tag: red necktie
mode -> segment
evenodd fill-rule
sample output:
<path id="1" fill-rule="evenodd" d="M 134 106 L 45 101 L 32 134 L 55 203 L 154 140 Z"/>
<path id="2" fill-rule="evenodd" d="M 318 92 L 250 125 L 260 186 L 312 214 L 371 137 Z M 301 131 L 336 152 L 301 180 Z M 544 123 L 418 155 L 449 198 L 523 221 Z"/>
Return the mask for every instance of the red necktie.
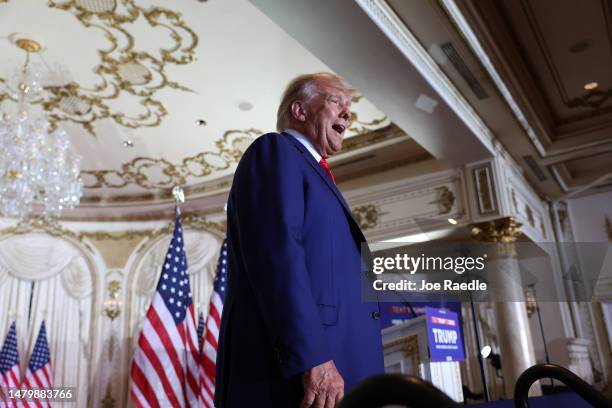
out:
<path id="1" fill-rule="evenodd" d="M 328 164 L 325 158 L 321 158 L 320 162 L 319 163 L 331 179 L 332 180 L 335 185 L 336 183 L 334 177 Z"/>

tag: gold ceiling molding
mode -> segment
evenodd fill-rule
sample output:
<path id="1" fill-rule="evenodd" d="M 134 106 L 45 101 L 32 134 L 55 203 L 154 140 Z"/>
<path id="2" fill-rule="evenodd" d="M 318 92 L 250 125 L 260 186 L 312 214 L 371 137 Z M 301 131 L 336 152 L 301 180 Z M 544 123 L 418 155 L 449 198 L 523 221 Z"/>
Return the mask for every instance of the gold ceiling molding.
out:
<path id="1" fill-rule="evenodd" d="M 157 189 L 170 188 L 176 185 L 184 185 L 188 182 L 188 178 L 203 178 L 217 171 L 225 170 L 238 162 L 248 147 L 262 131 L 253 129 L 245 130 L 230 130 L 225 132 L 222 138 L 215 143 L 217 151 L 211 152 L 206 151 L 183 159 L 181 164 L 175 164 L 163 158 L 138 157 L 123 165 L 121 170 L 94 170 L 81 172 L 84 187 L 90 189 L 98 189 L 102 188 L 119 189 L 134 184 L 146 189 Z M 162 179 L 155 180 L 156 176 Z"/>
<path id="2" fill-rule="evenodd" d="M 403 137 L 407 137 L 406 133 L 393 123 L 392 123 L 384 127 L 376 129 L 371 129 L 360 132 L 360 134 L 351 137 L 344 140 L 342 145 L 342 149 L 335 157 L 341 157 L 342 155 L 357 149 L 368 147 L 376 144 Z"/>
<path id="3" fill-rule="evenodd" d="M 147 170 L 166 176 L 163 189 L 140 194 L 128 194 L 108 196 L 84 196 L 80 202 L 90 204 L 104 204 L 151 201 L 161 202 L 172 199 L 171 189 L 175 184 L 169 183 L 170 179 L 164 171 L 167 165 L 169 175 L 177 171 L 180 176 L 182 171 L 176 170 L 184 167 L 184 163 L 195 163 L 196 167 L 204 167 L 198 160 L 214 157 L 231 157 L 232 165 L 239 161 L 238 151 L 246 150 L 246 145 L 264 132 L 258 130 L 250 129 L 245 131 L 232 130 L 228 131 L 221 140 L 216 142 L 218 149 L 216 153 L 203 152 L 193 157 L 200 159 L 187 158 L 183 160 L 181 165 L 175 165 L 162 159 L 139 158 L 122 165 L 122 170 L 109 170 L 85 171 L 81 172 L 86 188 L 103 188 L 108 184 L 117 189 L 133 184 L 154 184 L 149 182 L 147 174 L 139 174 Z M 344 141 L 342 151 L 336 156 L 340 157 L 348 152 L 407 136 L 401 129 L 393 124 L 348 138 Z M 188 186 L 183 185 L 185 193 L 188 198 L 216 192 L 220 193 L 227 190 L 231 187 L 232 177 L 230 176 L 219 179 Z M 408 160 L 404 160 L 399 163 L 393 162 L 391 166 L 387 165 L 379 170 L 382 171 L 432 158 L 428 153 L 420 157 Z M 139 170 L 138 163 L 148 166 Z M 342 180 L 347 180 L 353 178 L 345 176 Z M 246 138 L 243 140 L 235 139 Z"/>
<path id="4" fill-rule="evenodd" d="M 0 229 L 0 236 L 5 235 L 20 235 L 35 232 L 44 232 L 50 235 L 58 237 L 67 237 L 77 241 L 81 241 L 81 237 L 76 233 L 63 227 L 57 220 L 41 217 L 32 217 L 19 221 L 16 226 Z"/>
<path id="5" fill-rule="evenodd" d="M 97 50 L 100 60 L 93 70 L 98 77 L 96 85 L 87 87 L 73 81 L 63 84 L 56 84 L 46 87 L 41 99 L 35 102 L 43 107 L 47 111 L 52 128 L 56 128 L 60 122 L 71 122 L 81 125 L 86 131 L 95 136 L 94 122 L 101 119 L 109 119 L 121 126 L 129 128 L 150 127 L 158 126 L 167 112 L 162 102 L 155 97 L 158 90 L 169 88 L 184 91 L 192 90 L 168 78 L 165 69 L 168 64 L 181 65 L 189 64 L 195 60 L 194 52 L 198 44 L 198 36 L 182 19 L 180 13 L 160 7 L 147 8 L 136 5 L 134 0 L 68 0 L 64 2 L 49 0 L 48 7 L 69 12 L 87 29 L 101 30 L 109 44 L 105 48 Z M 129 30 L 139 21 L 146 22 L 151 29 L 165 29 L 172 45 L 160 49 L 154 54 L 135 48 L 137 38 Z M 123 93 L 136 97 L 141 112 L 130 117 L 121 111 L 113 109 L 108 102 L 119 98 Z M 0 93 L 0 100 L 11 97 L 6 93 Z"/>
<path id="6" fill-rule="evenodd" d="M 167 189 L 177 185 L 186 185 L 189 177 L 194 178 L 203 178 L 215 172 L 229 169 L 232 165 L 237 164 L 249 145 L 259 136 L 263 134 L 262 130 L 252 129 L 245 130 L 227 130 L 221 139 L 215 142 L 216 152 L 205 151 L 183 159 L 181 164 L 175 164 L 163 158 L 138 157 L 129 162 L 122 165 L 121 170 L 87 170 L 81 172 L 84 187 L 90 189 L 99 189 L 103 188 L 118 189 L 134 184 L 147 189 Z M 340 157 L 347 152 L 406 136 L 396 125 L 392 124 L 381 129 L 372 130 L 345 140 L 342 152 L 337 155 Z M 110 197 L 84 197 L 83 202 L 110 202 L 143 201 L 157 198 L 162 199 L 170 197 L 169 193 L 161 194 L 148 193 L 132 196 Z M 187 195 L 197 194 L 231 187 L 231 180 L 226 180 L 213 186 L 205 185 L 198 186 L 185 191 Z M 160 180 L 154 180 L 153 177 L 164 177 Z"/>
<path id="7" fill-rule="evenodd" d="M 137 238 L 148 239 L 152 239 L 167 234 L 171 234 L 174 228 L 174 220 L 170 221 L 166 226 L 156 229 L 133 230 L 117 231 L 82 231 L 78 233 L 64 227 L 56 220 L 51 220 L 44 218 L 30 218 L 19 222 L 16 226 L 0 229 L 0 236 L 9 235 L 21 235 L 36 232 L 44 232 L 53 236 L 70 238 L 81 243 L 85 239 L 123 241 Z M 181 216 L 182 225 L 186 229 L 209 232 L 221 237 L 225 237 L 226 227 L 226 221 L 213 222 L 198 214 L 194 213 L 186 213 Z"/>
<path id="8" fill-rule="evenodd" d="M 172 194 L 172 188 L 141 194 L 127 194 L 108 196 L 98 196 L 82 197 L 81 203 L 93 204 L 104 203 L 103 204 L 141 202 L 145 201 L 154 202 L 165 202 L 170 200 L 174 203 L 174 198 Z M 231 175 L 220 180 L 216 180 L 183 187 L 187 199 L 208 193 L 221 193 L 228 190 L 231 186 L 233 178 Z M 112 220 L 123 219 L 123 217 L 113 217 Z M 78 218 L 70 217 L 71 220 Z M 158 219 L 156 218 L 145 218 L 148 219 Z"/>
<path id="9" fill-rule="evenodd" d="M 117 232 L 99 231 L 90 231 L 78 233 L 80 238 L 87 238 L 94 239 L 99 241 L 104 240 L 111 240 L 116 241 L 129 240 L 137 238 L 148 239 L 153 239 L 173 232 L 174 226 L 174 221 L 170 221 L 166 226 L 157 229 L 129 230 Z M 198 214 L 192 213 L 182 214 L 181 221 L 184 228 L 199 231 L 212 232 L 219 236 L 224 236 L 226 231 L 226 222 L 216 222 L 210 221 Z"/>
<path id="10" fill-rule="evenodd" d="M 364 121 L 360 120 L 356 112 L 352 111 L 351 114 L 350 125 L 347 130 L 354 133 L 361 134 L 366 133 L 381 125 L 385 124 L 389 125 L 391 123 L 386 115 L 380 118 L 376 118 L 370 121 Z"/>

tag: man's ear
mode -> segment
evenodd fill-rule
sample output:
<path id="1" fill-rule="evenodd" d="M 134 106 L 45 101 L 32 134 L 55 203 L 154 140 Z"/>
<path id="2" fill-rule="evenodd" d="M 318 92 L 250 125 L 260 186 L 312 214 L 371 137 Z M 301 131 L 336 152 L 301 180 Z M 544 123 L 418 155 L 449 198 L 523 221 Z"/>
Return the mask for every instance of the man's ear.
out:
<path id="1" fill-rule="evenodd" d="M 305 104 L 301 101 L 294 101 L 291 105 L 291 109 L 292 117 L 296 120 L 300 122 L 305 122 L 306 120 L 306 113 Z"/>

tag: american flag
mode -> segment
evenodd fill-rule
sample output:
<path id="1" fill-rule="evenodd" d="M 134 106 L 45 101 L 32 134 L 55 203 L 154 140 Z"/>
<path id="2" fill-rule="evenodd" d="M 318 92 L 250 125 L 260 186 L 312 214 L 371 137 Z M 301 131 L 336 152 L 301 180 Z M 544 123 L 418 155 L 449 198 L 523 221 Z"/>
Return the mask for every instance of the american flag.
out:
<path id="1" fill-rule="evenodd" d="M 197 337 L 191 291 L 190 286 L 180 218 L 180 211 L 177 207 L 174 231 L 153 300 L 147 312 L 134 355 L 131 368 L 131 398 L 138 407 L 199 407 L 198 394 L 198 354 Z"/>
<path id="2" fill-rule="evenodd" d="M 0 351 L 0 388 L 6 388 L 19 387 L 20 383 L 20 373 L 16 329 L 15 321 L 10 326 L 7 336 Z M 0 401 L 7 401 L 4 397 L 0 391 Z M 17 406 L 15 401 L 12 405 Z"/>
<path id="3" fill-rule="evenodd" d="M 200 381 L 201 397 L 203 406 L 209 408 L 214 408 L 213 400 L 215 389 L 216 360 L 218 344 L 219 331 L 227 282 L 227 241 L 225 240 L 222 246 L 221 253 L 219 258 L 210 302 L 208 315 L 206 321 L 206 330 L 203 342 L 200 364 Z"/>
<path id="4" fill-rule="evenodd" d="M 37 339 L 28 364 L 23 382 L 23 386 L 27 389 L 38 388 L 52 388 L 52 371 L 48 344 L 45 324 L 44 319 L 41 324 Z M 52 403 L 35 400 L 28 404 L 24 399 L 23 403 L 25 407 L 31 406 L 40 407 L 51 407 Z"/>

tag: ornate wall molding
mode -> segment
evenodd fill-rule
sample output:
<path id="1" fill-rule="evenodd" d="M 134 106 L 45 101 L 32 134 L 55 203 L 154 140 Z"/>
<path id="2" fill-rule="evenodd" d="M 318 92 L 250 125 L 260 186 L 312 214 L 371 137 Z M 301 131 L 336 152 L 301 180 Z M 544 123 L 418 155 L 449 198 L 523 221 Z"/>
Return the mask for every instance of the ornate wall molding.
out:
<path id="1" fill-rule="evenodd" d="M 333 157 L 341 157 L 345 154 L 359 149 L 373 146 L 380 143 L 386 142 L 404 137 L 408 137 L 405 132 L 394 124 L 392 122 L 391 124 L 379 129 L 363 129 L 358 135 L 347 138 L 343 141 L 342 150 L 336 155 Z M 378 120 L 373 121 L 377 122 Z"/>
<path id="2" fill-rule="evenodd" d="M 39 218 L 31 218 L 18 223 L 17 225 L 0 229 L 0 236 L 15 235 L 21 235 L 36 232 L 44 232 L 57 237 L 65 237 L 88 245 L 83 241 L 87 239 L 98 240 L 105 240 L 122 241 L 135 239 L 139 238 L 144 239 L 153 239 L 165 234 L 171 234 L 174 226 L 174 220 L 169 221 L 167 225 L 163 227 L 155 229 L 130 230 L 116 231 L 80 231 L 76 232 L 63 226 L 56 220 L 51 220 Z M 226 228 L 226 221 L 218 222 L 211 221 L 198 214 L 192 213 L 186 213 L 182 215 L 183 228 L 210 232 L 219 237 L 225 236 Z"/>
<path id="3" fill-rule="evenodd" d="M 375 206 L 370 204 L 370 205 L 359 206 L 352 209 L 353 216 L 358 224 L 362 230 L 370 229 L 376 227 L 378 220 L 379 213 Z"/>
<path id="4" fill-rule="evenodd" d="M 466 165 L 469 195 L 473 221 L 477 222 L 502 217 L 513 217 L 523 225 L 523 234 L 534 242 L 545 242 L 547 238 L 552 236 L 552 225 L 549 217 L 548 204 L 536 193 L 513 163 L 501 156 L 486 160 Z"/>
<path id="5" fill-rule="evenodd" d="M 464 221 L 466 215 L 462 172 L 458 169 L 441 171 L 437 173 L 391 181 L 384 184 L 346 192 L 345 196 L 356 214 L 358 221 L 362 226 L 366 235 L 369 240 L 379 240 L 414 234 L 420 234 L 449 227 L 448 218 L 454 218 L 459 221 Z"/>
<path id="6" fill-rule="evenodd" d="M 438 193 L 438 199 L 431 203 L 436 203 L 440 209 L 439 215 L 447 214 L 451 212 L 453 206 L 456 198 L 454 193 L 446 186 L 441 186 L 436 189 Z"/>
<path id="7" fill-rule="evenodd" d="M 497 201 L 496 186 L 492 169 L 490 162 L 483 165 L 473 168 L 472 173 L 477 194 L 478 211 L 480 215 L 490 215 L 499 213 L 499 205 Z"/>

